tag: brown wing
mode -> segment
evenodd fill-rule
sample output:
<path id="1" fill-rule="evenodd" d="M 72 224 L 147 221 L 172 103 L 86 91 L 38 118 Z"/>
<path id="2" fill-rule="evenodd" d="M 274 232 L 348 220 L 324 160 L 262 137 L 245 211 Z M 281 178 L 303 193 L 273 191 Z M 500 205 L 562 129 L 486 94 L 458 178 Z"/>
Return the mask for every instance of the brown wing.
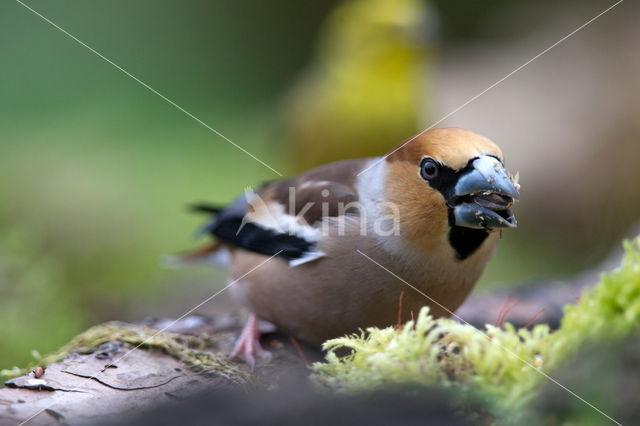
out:
<path id="1" fill-rule="evenodd" d="M 344 214 L 358 214 L 357 208 L 349 204 L 359 200 L 355 186 L 357 173 L 363 168 L 366 160 L 351 160 L 332 164 L 315 169 L 297 177 L 265 184 L 257 193 L 249 190 L 224 209 L 197 206 L 198 210 L 215 214 L 214 218 L 202 228 L 202 232 L 209 233 L 224 243 L 261 254 L 274 255 L 287 259 L 294 266 L 320 258 L 324 254 L 316 250 L 316 244 L 321 236 L 319 230 L 313 227 L 325 217 L 333 217 Z"/>
<path id="2" fill-rule="evenodd" d="M 294 178 L 273 182 L 266 185 L 260 190 L 260 196 L 269 201 L 278 203 L 283 206 L 286 213 L 295 216 L 299 215 L 310 225 L 322 220 L 323 217 L 334 217 L 344 213 L 356 214 L 357 210 L 348 204 L 359 200 L 355 186 L 357 174 L 364 166 L 368 160 L 364 159 L 357 160 L 347 160 L 316 168 Z"/>

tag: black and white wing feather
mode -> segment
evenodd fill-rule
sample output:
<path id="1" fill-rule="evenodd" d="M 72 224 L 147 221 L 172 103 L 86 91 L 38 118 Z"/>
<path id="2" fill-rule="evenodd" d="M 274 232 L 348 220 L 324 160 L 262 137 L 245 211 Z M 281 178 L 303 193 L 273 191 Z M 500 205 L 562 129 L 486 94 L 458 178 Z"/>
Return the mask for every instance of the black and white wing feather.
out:
<path id="1" fill-rule="evenodd" d="M 223 243 L 246 250 L 270 256 L 276 255 L 289 261 L 291 266 L 296 266 L 325 256 L 317 247 L 322 235 L 321 224 L 325 219 L 342 215 L 351 215 L 358 214 L 357 209 L 350 209 L 349 205 L 358 200 L 357 194 L 354 188 L 355 175 L 359 169 L 360 162 L 355 160 L 337 163 L 314 170 L 295 178 L 265 184 L 257 193 L 249 190 L 224 209 L 206 205 L 193 206 L 195 210 L 215 215 L 211 221 L 202 228 L 201 232 L 210 234 Z"/>

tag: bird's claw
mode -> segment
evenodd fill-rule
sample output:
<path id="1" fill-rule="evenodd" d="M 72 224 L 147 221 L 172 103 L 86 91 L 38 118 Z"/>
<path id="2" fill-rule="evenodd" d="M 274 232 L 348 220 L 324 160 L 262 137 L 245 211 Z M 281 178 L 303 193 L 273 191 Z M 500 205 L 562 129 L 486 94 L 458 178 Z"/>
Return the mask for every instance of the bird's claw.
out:
<path id="1" fill-rule="evenodd" d="M 257 324 L 257 319 L 255 314 L 250 314 L 241 334 L 236 342 L 232 351 L 229 356 L 230 359 L 239 358 L 246 362 L 253 371 L 256 363 L 256 359 L 268 361 L 272 358 L 272 354 L 261 346 L 260 341 L 260 335 Z"/>

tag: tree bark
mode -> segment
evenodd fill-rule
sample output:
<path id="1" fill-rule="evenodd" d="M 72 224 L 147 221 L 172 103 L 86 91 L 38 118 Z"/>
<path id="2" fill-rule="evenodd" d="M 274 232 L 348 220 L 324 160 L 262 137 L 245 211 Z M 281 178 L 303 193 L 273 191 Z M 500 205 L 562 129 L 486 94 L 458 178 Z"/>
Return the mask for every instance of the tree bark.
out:
<path id="1" fill-rule="evenodd" d="M 35 369 L 26 375 L 7 381 L 0 391 L 0 425 L 16 425 L 28 420 L 29 425 L 110 423 L 130 414 L 167 402 L 184 399 L 196 394 L 227 386 L 239 387 L 247 390 L 277 386 L 284 377 L 306 371 L 306 363 L 320 358 L 320 351 L 309 346 L 268 330 L 269 325 L 263 324 L 265 346 L 274 356 L 269 364 L 259 365 L 252 372 L 245 364 L 227 360 L 226 356 L 242 326 L 235 316 L 209 317 L 193 316 L 184 318 L 167 328 L 163 333 L 169 333 L 173 337 L 183 335 L 185 339 L 184 349 L 189 356 L 201 357 L 208 354 L 217 362 L 216 368 L 195 368 L 176 358 L 175 347 L 164 351 L 161 346 L 150 348 L 114 340 L 82 353 L 71 353 L 61 361 Z M 125 331 L 147 331 L 140 336 L 150 336 L 171 324 L 172 320 L 160 319 L 138 324 L 113 323 L 109 325 Z M 192 337 L 206 341 L 206 347 L 195 350 L 188 347 L 196 342 Z"/>
<path id="2" fill-rule="evenodd" d="M 149 320 L 139 324 L 107 323 L 106 330 L 116 330 L 113 340 L 102 335 L 101 345 L 82 348 L 57 361 L 5 383 L 6 387 L 0 390 L 0 426 L 13 425 L 28 421 L 30 425 L 108 423 L 119 420 L 122 416 L 166 402 L 187 398 L 191 395 L 226 386 L 246 388 L 273 388 L 290 375 L 305 375 L 310 362 L 322 359 L 321 350 L 276 332 L 267 324 L 261 323 L 264 347 L 274 355 L 271 363 L 259 364 L 253 372 L 244 364 L 227 360 L 226 356 L 240 332 L 242 325 L 235 314 L 215 317 L 190 316 L 175 322 L 168 319 Z M 616 250 L 601 264 L 591 270 L 567 280 L 549 280 L 513 290 L 504 290 L 483 296 L 472 296 L 456 314 L 476 327 L 505 320 L 521 327 L 543 322 L 556 326 L 561 319 L 563 306 L 575 302 L 584 289 L 596 284 L 600 274 L 617 266 L 622 256 L 622 250 Z M 139 344 L 151 337 L 151 343 Z"/>

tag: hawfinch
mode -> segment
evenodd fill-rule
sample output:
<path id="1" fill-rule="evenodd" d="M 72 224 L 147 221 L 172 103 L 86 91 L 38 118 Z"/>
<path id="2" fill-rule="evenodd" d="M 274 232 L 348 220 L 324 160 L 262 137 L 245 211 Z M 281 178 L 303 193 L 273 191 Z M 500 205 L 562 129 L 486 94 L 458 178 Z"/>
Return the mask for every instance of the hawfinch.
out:
<path id="1" fill-rule="evenodd" d="M 426 131 L 385 157 L 341 161 L 316 168 L 296 177 L 265 184 L 256 192 L 248 190 L 226 208 L 196 207 L 215 216 L 202 230 L 216 238 L 215 244 L 197 252 L 199 256 L 228 268 L 231 295 L 252 312 L 232 354 L 253 364 L 256 357 L 269 356 L 259 345 L 256 317 L 272 322 L 281 330 L 308 342 L 317 343 L 371 326 L 386 327 L 399 321 L 399 301 L 403 292 L 402 310 L 406 319 L 427 304 L 436 317 L 448 315 L 460 306 L 478 279 L 492 254 L 502 229 L 516 227 L 516 222 L 510 208 L 519 195 L 518 185 L 504 169 L 501 149 L 488 139 L 470 131 L 452 128 Z M 409 288 L 393 273 L 427 296 Z"/>

